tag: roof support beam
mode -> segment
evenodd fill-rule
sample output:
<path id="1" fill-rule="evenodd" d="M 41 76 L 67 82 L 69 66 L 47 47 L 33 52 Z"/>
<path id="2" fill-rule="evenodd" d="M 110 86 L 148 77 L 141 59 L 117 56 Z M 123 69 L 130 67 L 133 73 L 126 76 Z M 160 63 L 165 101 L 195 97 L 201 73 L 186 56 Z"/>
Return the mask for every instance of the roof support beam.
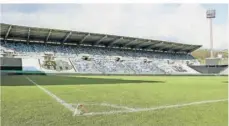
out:
<path id="1" fill-rule="evenodd" d="M 12 28 L 12 25 L 10 25 L 5 36 L 4 40 L 7 40 L 7 38 Z"/>
<path id="2" fill-rule="evenodd" d="M 119 38 L 110 43 L 108 46 L 110 46 L 115 45 L 113 44 L 120 42 L 118 41 L 123 40 L 123 37 L 122 37 L 120 38 Z"/>
<path id="3" fill-rule="evenodd" d="M 172 50 L 172 48 L 174 45 L 175 44 L 171 44 L 171 46 L 165 46 L 158 49 L 162 50 L 164 49 L 171 48 L 168 50 Z"/>
<path id="4" fill-rule="evenodd" d="M 45 40 L 45 43 L 47 43 L 52 32 L 52 30 L 50 30 Z"/>
<path id="5" fill-rule="evenodd" d="M 143 45 L 141 44 L 144 43 L 144 42 L 141 43 L 139 43 L 134 46 L 134 48 L 137 48 L 141 46 L 139 45 Z"/>
<path id="6" fill-rule="evenodd" d="M 184 51 L 191 48 L 191 50 L 194 45 L 189 45 L 191 46 L 188 46 L 180 50 Z"/>
<path id="7" fill-rule="evenodd" d="M 147 43 L 150 43 L 152 41 L 146 41 L 148 42 L 143 42 L 136 45 L 135 48 L 138 48 Z"/>
<path id="8" fill-rule="evenodd" d="M 191 52 L 199 48 L 200 47 L 196 47 L 196 45 L 191 45 L 189 46 L 185 45 L 188 46 L 182 49 L 181 50 L 181 51 L 190 52 Z"/>
<path id="9" fill-rule="evenodd" d="M 160 48 L 160 45 L 163 45 L 164 42 L 163 42 L 153 45 L 156 47 L 152 48 L 151 49 L 159 48 L 158 47 Z"/>
<path id="10" fill-rule="evenodd" d="M 78 43 L 81 44 L 90 36 L 90 33 L 87 34 L 87 35 L 83 37 L 83 39 Z"/>
<path id="11" fill-rule="evenodd" d="M 178 51 L 182 49 L 185 45 L 183 43 L 181 46 L 174 49 L 170 49 L 173 50 Z"/>
<path id="12" fill-rule="evenodd" d="M 94 43 L 94 45 L 97 45 L 101 42 L 106 38 L 107 38 L 107 35 L 106 35 Z"/>
<path id="13" fill-rule="evenodd" d="M 65 42 L 66 42 L 68 38 L 69 38 L 72 33 L 73 32 L 69 32 L 66 36 L 62 42 L 63 45 L 64 43 Z"/>
<path id="14" fill-rule="evenodd" d="M 162 42 L 158 42 L 156 43 L 155 43 L 146 48 L 146 49 L 150 49 L 155 46 L 162 44 L 164 43 Z"/>
<path id="15" fill-rule="evenodd" d="M 195 47 L 188 52 L 192 52 L 197 49 L 201 47 L 197 46 Z"/>
<path id="16" fill-rule="evenodd" d="M 31 31 L 29 27 L 28 31 L 27 40 L 27 45 L 29 43 L 30 37 L 30 31 Z"/>
<path id="17" fill-rule="evenodd" d="M 167 51 L 176 51 L 181 49 L 186 45 L 182 44 L 181 46 L 173 49 L 172 48 L 169 50 Z M 174 46 L 174 45 L 173 44 L 173 46 Z"/>
<path id="18" fill-rule="evenodd" d="M 125 47 L 137 41 L 138 41 L 138 39 L 134 39 L 136 40 L 133 40 L 129 42 L 122 46 Z"/>

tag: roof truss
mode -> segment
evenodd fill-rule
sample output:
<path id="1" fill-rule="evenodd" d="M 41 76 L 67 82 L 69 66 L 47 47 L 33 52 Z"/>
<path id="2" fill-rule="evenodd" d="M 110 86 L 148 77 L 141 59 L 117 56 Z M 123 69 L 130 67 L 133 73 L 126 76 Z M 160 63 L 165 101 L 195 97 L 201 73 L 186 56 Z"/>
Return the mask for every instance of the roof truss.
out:
<path id="1" fill-rule="evenodd" d="M 70 36 L 72 33 L 73 32 L 69 32 L 65 37 L 63 41 L 62 40 L 62 44 L 67 41 L 67 40 Z"/>
<path id="2" fill-rule="evenodd" d="M 162 45 L 164 42 L 158 42 L 146 48 L 147 49 L 151 49 L 158 48 L 158 46 Z"/>
<path id="3" fill-rule="evenodd" d="M 188 51 L 191 52 L 192 52 L 201 47 L 197 46 L 192 49 Z"/>
<path id="4" fill-rule="evenodd" d="M 174 44 L 168 45 L 167 46 L 164 46 L 159 48 L 160 50 L 169 49 L 169 50 L 172 49 L 173 50 L 173 46 L 174 46 Z M 170 48 L 170 49 L 169 49 Z"/>
<path id="5" fill-rule="evenodd" d="M 120 42 L 118 41 L 123 40 L 123 37 L 121 37 L 117 39 L 110 43 L 108 46 L 110 46 L 115 45 L 113 44 Z"/>
<path id="6" fill-rule="evenodd" d="M 50 36 L 52 32 L 52 30 L 49 30 L 49 32 L 45 40 L 45 43 L 48 41 Z"/>
<path id="7" fill-rule="evenodd" d="M 100 39 L 93 44 L 96 45 L 97 45 L 105 39 L 107 38 L 107 35 L 104 36 Z"/>
<path id="8" fill-rule="evenodd" d="M 27 42 L 29 42 L 30 36 L 30 31 L 31 31 L 29 27 L 28 31 L 27 40 Z"/>
<path id="9" fill-rule="evenodd" d="M 195 46 L 193 45 L 189 45 L 191 46 L 187 46 L 180 50 L 185 51 L 191 49 Z"/>
<path id="10" fill-rule="evenodd" d="M 176 51 L 181 49 L 186 45 L 183 44 L 181 45 L 178 47 L 177 47 L 174 45 L 175 48 L 171 48 L 170 50 L 167 51 Z"/>
<path id="11" fill-rule="evenodd" d="M 146 46 L 145 49 L 150 49 L 155 45 L 161 42 L 155 42 L 153 43 L 152 41 L 151 46 L 150 44 L 147 48 Z"/>
<path id="12" fill-rule="evenodd" d="M 151 43 L 150 39 L 149 41 L 140 43 L 135 46 L 136 48 L 140 48 L 141 47 L 147 43 Z"/>
<path id="13" fill-rule="evenodd" d="M 125 47 L 137 41 L 138 41 L 138 39 L 134 39 L 136 40 L 133 40 L 129 42 L 122 46 Z"/>
<path id="14" fill-rule="evenodd" d="M 4 39 L 7 40 L 7 38 L 12 28 L 12 25 L 10 25 L 8 29 Z"/>
<path id="15" fill-rule="evenodd" d="M 87 34 L 87 35 L 83 37 L 84 38 L 80 40 L 79 44 L 82 44 L 90 35 L 90 33 Z"/>

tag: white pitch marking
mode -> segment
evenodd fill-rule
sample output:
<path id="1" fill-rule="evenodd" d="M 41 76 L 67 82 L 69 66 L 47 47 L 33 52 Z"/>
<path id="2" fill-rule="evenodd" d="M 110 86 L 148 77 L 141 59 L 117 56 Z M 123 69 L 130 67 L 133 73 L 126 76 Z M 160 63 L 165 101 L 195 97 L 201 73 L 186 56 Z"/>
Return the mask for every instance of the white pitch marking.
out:
<path id="1" fill-rule="evenodd" d="M 99 106 L 105 106 L 109 107 L 122 109 L 131 110 L 131 111 L 136 109 L 134 108 L 132 108 L 125 106 L 118 105 L 105 103 L 90 103 L 92 104 L 88 103 L 79 103 L 85 105 Z M 79 105 L 77 104 L 71 104 L 74 105 Z"/>
<path id="2" fill-rule="evenodd" d="M 71 111 L 74 112 L 75 108 L 73 107 L 71 107 L 73 106 L 69 104 L 55 95 L 48 90 L 39 85 L 28 77 L 26 75 L 26 79 L 33 83 L 35 85 L 46 93 L 53 98 L 59 103 Z"/>
<path id="3" fill-rule="evenodd" d="M 101 112 L 97 112 L 85 113 L 82 115 L 76 115 L 79 116 L 87 116 L 102 115 L 109 115 L 111 114 L 126 113 L 143 112 L 146 111 L 152 111 L 164 109 L 171 108 L 176 108 L 188 106 L 194 105 L 205 104 L 210 103 L 221 102 L 229 100 L 227 99 L 222 99 L 218 100 L 210 100 L 195 102 L 181 104 L 169 105 L 156 107 L 150 108 L 142 108 L 131 110 L 115 111 Z"/>
<path id="4" fill-rule="evenodd" d="M 101 105 L 104 106 L 109 106 L 110 107 L 123 109 L 130 110 L 132 111 L 136 109 L 124 106 L 121 106 L 113 104 L 102 103 Z"/>

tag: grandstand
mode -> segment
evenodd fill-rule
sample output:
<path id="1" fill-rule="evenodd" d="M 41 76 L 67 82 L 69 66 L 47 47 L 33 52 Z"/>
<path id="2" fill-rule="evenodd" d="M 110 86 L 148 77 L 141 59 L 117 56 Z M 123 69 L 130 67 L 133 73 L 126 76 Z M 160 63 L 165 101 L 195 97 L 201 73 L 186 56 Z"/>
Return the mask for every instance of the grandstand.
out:
<path id="1" fill-rule="evenodd" d="M 214 68 L 216 70 L 204 70 L 210 67 L 204 68 L 197 66 L 201 63 L 191 55 L 191 52 L 201 47 L 200 45 L 193 45 L 176 43 L 157 40 L 153 40 L 121 36 L 103 34 L 79 32 L 77 31 L 70 31 L 54 29 L 29 27 L 6 24 L 1 24 L 1 55 L 3 62 L 6 54 L 13 53 L 13 58 L 22 58 L 22 64 L 28 64 L 29 60 L 27 59 L 33 60 L 28 67 L 22 65 L 21 70 L 49 73 L 69 73 L 92 74 L 197 74 L 202 73 L 206 74 L 211 73 L 219 73 L 228 67 L 227 66 Z M 48 55 L 47 53 L 51 54 L 53 55 Z M 52 64 L 46 64 L 50 62 Z"/>
<path id="2" fill-rule="evenodd" d="M 191 52 L 201 47 L 200 45 L 192 45 L 161 41 L 121 36 L 102 34 L 71 31 L 53 29 L 29 27 L 6 24 L 1 24 L 1 52 L 2 56 L 10 51 L 14 52 L 15 58 L 22 58 L 23 64 L 28 64 L 28 58 L 35 61 L 30 65 L 31 71 L 36 70 L 37 71 L 58 73 L 61 72 L 69 72 L 68 68 L 72 68 L 71 72 L 74 73 L 109 74 L 194 74 L 199 73 L 188 66 L 190 64 L 198 64 L 198 62 L 191 54 Z M 54 63 L 47 66 L 47 64 L 43 64 L 44 57 L 47 52 L 53 54 L 53 62 L 58 62 L 55 60 L 59 59 L 58 64 Z M 22 66 L 22 70 L 30 71 L 29 69 Z M 39 62 L 40 67 L 36 67 L 38 63 L 35 62 Z"/>

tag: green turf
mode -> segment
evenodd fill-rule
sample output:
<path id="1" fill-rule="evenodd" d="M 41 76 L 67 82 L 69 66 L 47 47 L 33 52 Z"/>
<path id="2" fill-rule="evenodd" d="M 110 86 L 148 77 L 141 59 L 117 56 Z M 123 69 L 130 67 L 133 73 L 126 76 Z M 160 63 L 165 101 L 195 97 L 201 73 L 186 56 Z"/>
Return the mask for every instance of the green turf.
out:
<path id="1" fill-rule="evenodd" d="M 23 76 L 2 76 L 1 81 L 1 108 L 2 126 L 39 126 L 43 125 L 56 126 L 117 126 L 193 126 L 226 126 L 228 122 L 228 116 L 227 101 L 214 103 L 189 106 L 178 108 L 173 108 L 154 111 L 131 113 L 108 115 L 102 115 L 83 117 L 73 117 L 72 112 L 67 109 L 29 81 Z M 70 76 L 30 76 L 28 77 L 41 86 L 47 89 L 54 94 L 68 103 L 72 103 L 73 104 L 81 102 L 86 103 L 107 103 L 126 106 L 136 108 L 146 108 L 159 106 L 194 102 L 198 101 L 224 99 L 227 98 L 228 86 L 227 77 L 208 76 L 202 77 L 179 77 L 165 76 L 161 77 L 157 76 Z M 109 107 L 85 105 L 89 111 L 95 112 L 120 110 L 120 109 Z"/>

